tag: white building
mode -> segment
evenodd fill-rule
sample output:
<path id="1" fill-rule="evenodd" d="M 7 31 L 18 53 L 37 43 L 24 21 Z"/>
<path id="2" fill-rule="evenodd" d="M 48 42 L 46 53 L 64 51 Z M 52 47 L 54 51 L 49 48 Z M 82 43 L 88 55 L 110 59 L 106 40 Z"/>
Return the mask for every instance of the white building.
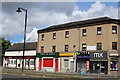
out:
<path id="1" fill-rule="evenodd" d="M 10 47 L 6 50 L 5 55 L 3 58 L 3 67 L 6 68 L 4 67 L 13 68 L 22 68 L 23 53 L 23 43 L 16 43 Z M 29 42 L 31 43 L 26 43 L 25 46 L 24 61 L 24 69 L 35 69 L 35 67 L 36 63 L 35 65 L 36 58 L 36 54 L 37 42 Z"/>

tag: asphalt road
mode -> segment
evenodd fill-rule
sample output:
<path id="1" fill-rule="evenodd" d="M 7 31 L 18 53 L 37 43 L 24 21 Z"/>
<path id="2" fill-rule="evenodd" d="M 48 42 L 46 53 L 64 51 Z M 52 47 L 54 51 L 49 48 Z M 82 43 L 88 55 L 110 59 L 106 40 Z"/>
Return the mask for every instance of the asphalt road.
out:
<path id="1" fill-rule="evenodd" d="M 32 75 L 28 75 L 22 74 L 24 75 L 20 74 L 21 75 L 17 74 L 11 74 L 7 73 L 5 74 L 1 74 L 2 76 L 2 80 L 118 80 L 120 79 L 112 78 L 100 78 L 102 79 L 95 78 L 97 79 L 93 78 L 56 78 L 52 77 L 38 76 Z"/>

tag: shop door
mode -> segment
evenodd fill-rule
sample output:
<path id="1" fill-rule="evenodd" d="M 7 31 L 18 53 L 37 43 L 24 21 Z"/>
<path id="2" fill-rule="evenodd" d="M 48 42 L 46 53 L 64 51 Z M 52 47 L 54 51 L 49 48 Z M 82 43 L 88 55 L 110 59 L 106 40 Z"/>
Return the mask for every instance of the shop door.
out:
<path id="1" fill-rule="evenodd" d="M 77 72 L 81 72 L 81 71 L 85 73 L 86 71 L 86 61 L 78 61 L 77 64 Z"/>
<path id="2" fill-rule="evenodd" d="M 70 61 L 70 66 L 71 64 L 70 68 L 71 66 L 70 71 L 73 72 L 74 72 L 74 61 Z"/>
<path id="3" fill-rule="evenodd" d="M 105 62 L 97 62 L 93 64 L 93 72 L 96 73 L 101 73 L 102 74 L 107 73 L 107 67 L 106 69 L 107 66 Z"/>
<path id="4" fill-rule="evenodd" d="M 42 68 L 42 59 L 40 59 L 39 62 L 39 70 L 43 69 Z"/>
<path id="5" fill-rule="evenodd" d="M 58 59 L 56 59 L 55 62 L 55 71 L 59 72 L 58 71 Z"/>

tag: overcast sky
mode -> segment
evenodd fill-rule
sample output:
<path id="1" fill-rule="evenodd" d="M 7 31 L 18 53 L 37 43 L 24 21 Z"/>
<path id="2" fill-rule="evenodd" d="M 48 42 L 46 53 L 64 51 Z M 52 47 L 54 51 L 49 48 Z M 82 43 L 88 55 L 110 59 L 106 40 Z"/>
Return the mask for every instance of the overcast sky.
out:
<path id="1" fill-rule="evenodd" d="M 2 2 L 2 15 L 0 15 L 0 18 L 2 18 L 2 25 L 0 22 L 0 26 L 2 30 L 2 37 L 11 41 L 13 43 L 20 42 L 24 41 L 23 40 L 24 22 L 25 14 L 24 12 L 20 13 L 16 13 L 16 9 L 19 7 L 22 7 L 28 10 L 28 14 L 27 31 L 27 36 L 26 40 L 29 42 L 33 41 L 37 41 L 37 30 L 47 27 L 48 27 L 51 25 L 61 24 L 69 22 L 84 20 L 89 19 L 101 17 L 105 17 L 106 16 L 108 17 L 117 19 L 118 17 L 118 3 L 116 2 L 103 2 L 97 1 L 95 2 Z"/>

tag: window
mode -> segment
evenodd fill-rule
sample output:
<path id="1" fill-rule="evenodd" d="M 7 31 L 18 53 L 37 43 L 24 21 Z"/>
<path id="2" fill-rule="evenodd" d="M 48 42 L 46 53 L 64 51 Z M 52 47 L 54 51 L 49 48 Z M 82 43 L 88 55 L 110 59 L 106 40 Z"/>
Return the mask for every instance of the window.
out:
<path id="1" fill-rule="evenodd" d="M 97 34 L 100 35 L 102 34 L 102 31 L 101 27 L 97 27 Z"/>
<path id="2" fill-rule="evenodd" d="M 53 39 L 56 39 L 56 33 L 53 33 Z"/>
<path id="3" fill-rule="evenodd" d="M 82 44 L 82 50 L 85 51 L 86 51 L 87 44 L 86 46 L 86 44 Z"/>
<path id="4" fill-rule="evenodd" d="M 30 61 L 30 65 L 34 65 L 34 61 Z"/>
<path id="5" fill-rule="evenodd" d="M 29 64 L 29 60 L 27 58 L 26 60 L 26 65 L 28 65 Z"/>
<path id="6" fill-rule="evenodd" d="M 52 46 L 52 52 L 56 52 L 56 46 Z"/>
<path id="7" fill-rule="evenodd" d="M 44 46 L 41 46 L 41 52 L 44 52 Z"/>
<path id="8" fill-rule="evenodd" d="M 65 34 L 65 38 L 69 38 L 69 31 L 66 31 Z"/>
<path id="9" fill-rule="evenodd" d="M 68 45 L 65 45 L 65 52 L 67 52 L 69 47 Z"/>
<path id="10" fill-rule="evenodd" d="M 117 34 L 117 26 L 112 26 L 112 34 Z"/>
<path id="11" fill-rule="evenodd" d="M 11 64 L 13 64 L 13 60 L 11 60 Z"/>
<path id="12" fill-rule="evenodd" d="M 85 29 L 82 30 L 82 35 L 85 36 L 87 35 L 87 30 Z"/>
<path id="13" fill-rule="evenodd" d="M 110 63 L 110 70 L 118 70 L 118 58 L 111 58 Z"/>
<path id="14" fill-rule="evenodd" d="M 112 42 L 112 50 L 117 50 L 117 42 Z"/>
<path id="15" fill-rule="evenodd" d="M 14 60 L 14 64 L 16 64 L 16 60 Z"/>
<path id="16" fill-rule="evenodd" d="M 64 67 L 68 67 L 69 63 L 69 60 L 68 59 L 64 59 Z"/>
<path id="17" fill-rule="evenodd" d="M 44 41 L 44 34 L 42 34 L 42 38 L 41 36 L 42 41 Z"/>
<path id="18" fill-rule="evenodd" d="M 102 50 L 102 43 L 97 43 L 97 50 Z"/>

